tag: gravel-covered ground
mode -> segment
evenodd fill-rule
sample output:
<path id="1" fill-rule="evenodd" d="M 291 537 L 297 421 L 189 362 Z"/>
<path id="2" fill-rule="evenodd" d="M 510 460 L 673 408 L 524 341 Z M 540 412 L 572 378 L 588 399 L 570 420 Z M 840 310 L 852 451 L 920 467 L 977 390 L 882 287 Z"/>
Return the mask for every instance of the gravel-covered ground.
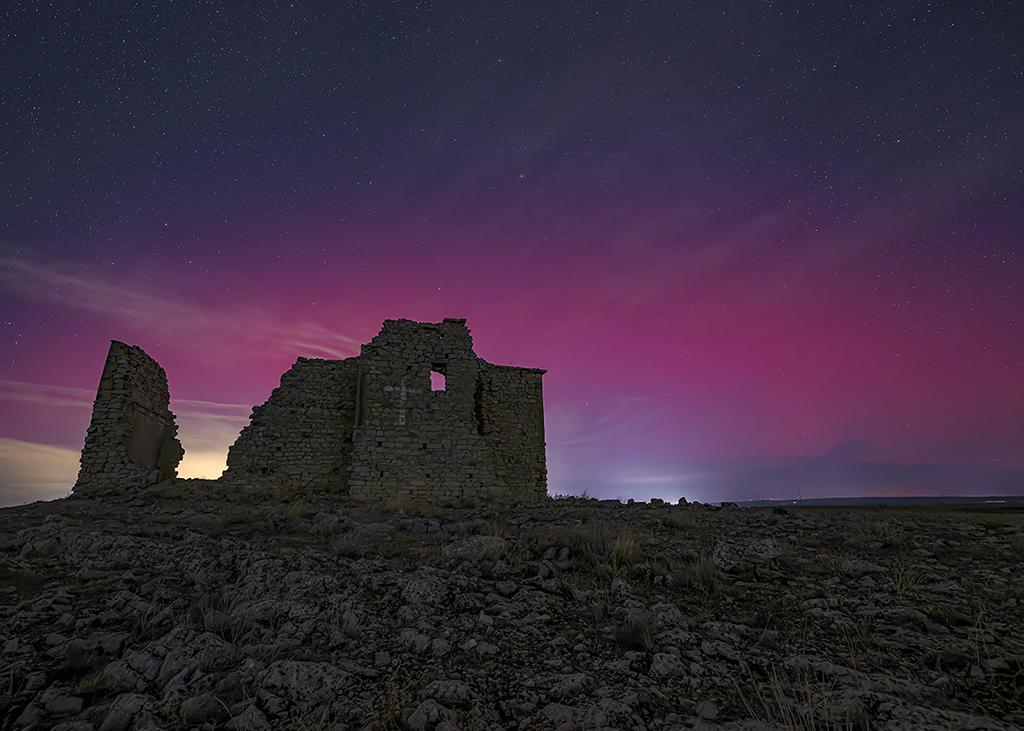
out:
<path id="1" fill-rule="evenodd" d="M 177 480 L 125 501 L 72 498 L 0 510 L 0 728 L 27 729 L 507 729 L 1012 729 L 1024 726 L 1024 513 L 1005 509 L 759 508 L 632 504 L 571 498 L 530 505 L 447 508 L 355 505 L 333 497 L 225 495 L 217 483 Z"/>

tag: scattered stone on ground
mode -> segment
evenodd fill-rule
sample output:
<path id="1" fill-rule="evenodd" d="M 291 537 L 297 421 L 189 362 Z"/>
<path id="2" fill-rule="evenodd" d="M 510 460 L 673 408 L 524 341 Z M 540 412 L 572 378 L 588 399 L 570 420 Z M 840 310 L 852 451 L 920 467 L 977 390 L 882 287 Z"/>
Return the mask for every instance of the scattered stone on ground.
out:
<path id="1" fill-rule="evenodd" d="M 259 503 L 214 489 L 213 483 L 179 480 L 150 488 L 127 500 L 73 498 L 0 510 L 0 728 L 84 731 L 146 729 L 413 729 L 427 731 L 539 729 L 1015 729 L 1024 726 L 1023 514 L 1006 508 L 744 508 L 563 499 L 531 504 L 454 508 L 355 505 L 327 496 L 291 496 Z"/>

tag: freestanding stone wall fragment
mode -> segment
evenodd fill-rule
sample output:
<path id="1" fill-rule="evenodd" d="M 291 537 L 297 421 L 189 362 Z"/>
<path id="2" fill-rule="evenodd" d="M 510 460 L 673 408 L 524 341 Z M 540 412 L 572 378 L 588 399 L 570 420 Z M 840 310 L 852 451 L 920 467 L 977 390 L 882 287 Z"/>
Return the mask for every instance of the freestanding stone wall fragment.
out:
<path id="1" fill-rule="evenodd" d="M 279 488 L 313 488 L 336 492 L 347 489 L 348 468 L 351 463 L 352 434 L 355 419 L 357 359 L 335 360 L 301 358 L 282 376 L 280 387 L 274 389 L 267 402 L 254 408 L 250 421 L 228 452 L 225 480 L 259 481 L 270 477 Z"/>
<path id="2" fill-rule="evenodd" d="M 493 365 L 477 357 L 464 319 L 446 319 L 439 324 L 387 319 L 378 335 L 356 357 L 338 361 L 300 358 L 285 375 L 266 403 L 254 409 L 251 421 L 229 451 L 224 481 L 250 484 L 268 480 L 279 487 L 294 490 L 317 488 L 346 493 L 353 499 L 373 501 L 398 498 L 437 503 L 505 496 L 533 501 L 547 496 L 541 370 Z"/>
<path id="3" fill-rule="evenodd" d="M 169 409 L 169 394 L 166 375 L 160 365 L 137 346 L 131 346 L 112 340 L 94 403 L 92 417 L 81 456 L 81 467 L 73 492 L 84 495 L 117 494 L 134 488 L 143 487 L 176 476 L 176 469 L 184 453 L 177 436 L 175 418 Z"/>

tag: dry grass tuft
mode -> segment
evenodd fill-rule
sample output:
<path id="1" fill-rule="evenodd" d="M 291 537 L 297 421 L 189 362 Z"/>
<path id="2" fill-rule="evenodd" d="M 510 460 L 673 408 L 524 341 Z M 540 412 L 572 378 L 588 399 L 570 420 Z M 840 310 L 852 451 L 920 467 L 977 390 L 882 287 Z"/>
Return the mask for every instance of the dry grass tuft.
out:
<path id="1" fill-rule="evenodd" d="M 646 609 L 629 611 L 623 622 L 616 632 L 616 642 L 625 649 L 647 652 L 652 652 L 654 648 L 654 638 L 657 628 L 657 620 L 653 613 Z"/>
<path id="2" fill-rule="evenodd" d="M 672 585 L 687 588 L 695 588 L 709 594 L 717 593 L 719 585 L 720 568 L 710 555 L 706 555 L 677 569 L 671 575 Z"/>
<path id="3" fill-rule="evenodd" d="M 301 499 L 296 499 L 289 503 L 285 509 L 284 514 L 287 520 L 294 520 L 300 518 L 306 518 L 313 514 L 313 510 L 309 507 L 305 501 Z"/>
<path id="4" fill-rule="evenodd" d="M 642 558 L 641 539 L 635 531 L 623 526 L 603 521 L 594 520 L 578 527 L 571 534 L 567 542 L 578 562 L 578 567 L 591 574 L 600 583 L 606 583 L 615 578 L 625 577 Z"/>

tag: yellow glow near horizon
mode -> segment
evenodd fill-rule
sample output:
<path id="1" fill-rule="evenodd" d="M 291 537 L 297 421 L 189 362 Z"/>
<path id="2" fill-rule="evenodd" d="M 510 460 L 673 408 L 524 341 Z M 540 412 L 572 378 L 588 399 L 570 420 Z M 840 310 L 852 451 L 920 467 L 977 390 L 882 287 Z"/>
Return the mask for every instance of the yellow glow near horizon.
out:
<path id="1" fill-rule="evenodd" d="M 218 479 L 226 468 L 226 449 L 222 451 L 187 451 L 177 469 L 178 478 Z"/>
<path id="2" fill-rule="evenodd" d="M 64 497 L 69 494 L 78 474 L 80 451 L 57 446 L 41 444 L 0 437 L 0 505 L 10 506 Z"/>

